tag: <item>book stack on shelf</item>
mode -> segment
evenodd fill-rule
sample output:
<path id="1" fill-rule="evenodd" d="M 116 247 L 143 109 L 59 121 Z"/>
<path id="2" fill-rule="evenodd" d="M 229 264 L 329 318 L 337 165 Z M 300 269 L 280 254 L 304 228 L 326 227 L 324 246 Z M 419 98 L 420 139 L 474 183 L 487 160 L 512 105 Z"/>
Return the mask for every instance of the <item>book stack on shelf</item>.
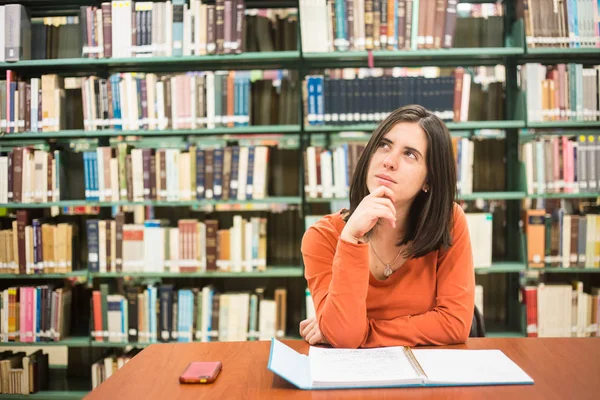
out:
<path id="1" fill-rule="evenodd" d="M 349 185 L 357 162 L 374 128 L 388 113 L 405 104 L 421 103 L 445 120 L 452 136 L 458 181 L 456 200 L 467 214 L 476 267 L 476 300 L 490 336 L 599 336 L 597 217 L 600 188 L 597 154 L 599 115 L 598 34 L 593 27 L 599 10 L 582 13 L 580 2 L 563 2 L 543 19 L 539 2 L 518 0 L 484 4 L 403 0 L 261 0 L 82 1 L 70 6 L 23 0 L 19 5 L 0 0 L 0 139 L 0 310 L 2 345 L 12 349 L 0 355 L 0 366 L 16 376 L 10 392 L 80 399 L 149 344 L 162 341 L 256 340 L 295 337 L 300 320 L 315 313 L 305 280 L 300 251 L 302 235 L 315 218 L 347 206 Z M 24 376 L 27 360 L 41 368 L 29 385 L 17 385 Z M 551 319 L 547 311 L 562 307 L 561 321 Z M 45 351 L 65 346 L 68 355 Z"/>

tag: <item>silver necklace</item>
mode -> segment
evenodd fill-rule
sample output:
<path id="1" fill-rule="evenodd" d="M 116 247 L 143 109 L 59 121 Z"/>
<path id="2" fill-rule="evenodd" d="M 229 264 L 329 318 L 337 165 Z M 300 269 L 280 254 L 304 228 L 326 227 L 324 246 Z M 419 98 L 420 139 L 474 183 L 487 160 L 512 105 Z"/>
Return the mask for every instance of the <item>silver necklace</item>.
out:
<path id="1" fill-rule="evenodd" d="M 386 263 L 380 258 L 371 242 L 369 242 L 370 245 L 378 259 L 385 265 L 384 274 L 386 278 L 390 276 L 394 271 L 392 270 L 390 266 L 395 263 L 399 256 L 404 246 L 400 249 L 394 260 L 390 263 Z"/>

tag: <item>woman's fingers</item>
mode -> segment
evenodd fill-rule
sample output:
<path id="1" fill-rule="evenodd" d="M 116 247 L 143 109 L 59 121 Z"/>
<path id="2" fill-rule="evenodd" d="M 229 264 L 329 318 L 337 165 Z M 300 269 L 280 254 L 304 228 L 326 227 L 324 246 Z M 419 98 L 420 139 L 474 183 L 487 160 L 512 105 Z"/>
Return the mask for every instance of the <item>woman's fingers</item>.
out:
<path id="1" fill-rule="evenodd" d="M 388 208 L 392 213 L 395 217 L 396 211 L 396 210 L 391 200 L 387 198 L 377 198 L 372 201 L 376 204 L 382 205 Z"/>
<path id="2" fill-rule="evenodd" d="M 307 326 L 313 321 L 314 321 L 314 318 L 309 318 L 300 322 L 299 329 L 299 331 L 302 337 L 302 333 Z"/>
<path id="3" fill-rule="evenodd" d="M 311 332 L 311 331 L 316 324 L 316 319 L 313 319 L 304 329 L 301 333 L 302 338 L 306 338 L 308 333 Z"/>

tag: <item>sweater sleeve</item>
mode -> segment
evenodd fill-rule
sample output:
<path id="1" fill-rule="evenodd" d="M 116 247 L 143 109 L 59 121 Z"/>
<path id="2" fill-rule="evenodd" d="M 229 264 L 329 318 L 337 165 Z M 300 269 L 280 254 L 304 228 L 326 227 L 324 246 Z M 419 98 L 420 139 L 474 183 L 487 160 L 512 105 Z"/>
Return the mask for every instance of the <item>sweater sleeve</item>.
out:
<path id="1" fill-rule="evenodd" d="M 432 310 L 419 315 L 397 317 L 389 320 L 363 319 L 368 333 L 363 341 L 356 344 L 362 347 L 371 347 L 403 345 L 407 346 L 426 345 L 442 345 L 464 343 L 467 339 L 470 331 L 474 308 L 474 302 L 475 280 L 470 239 L 465 214 L 459 207 L 455 207 L 453 232 L 452 237 L 453 242 L 450 248 L 439 251 L 437 262 L 437 282 L 436 305 Z"/>
<path id="2" fill-rule="evenodd" d="M 353 244 L 340 239 L 331 222 L 322 220 L 315 226 L 310 227 L 306 232 L 302 241 L 302 253 L 305 266 L 305 275 L 314 304 L 319 327 L 322 333 L 333 347 L 351 347 L 354 343 L 363 341 L 367 334 L 367 319 L 366 304 L 369 282 L 369 253 L 367 244 Z"/>

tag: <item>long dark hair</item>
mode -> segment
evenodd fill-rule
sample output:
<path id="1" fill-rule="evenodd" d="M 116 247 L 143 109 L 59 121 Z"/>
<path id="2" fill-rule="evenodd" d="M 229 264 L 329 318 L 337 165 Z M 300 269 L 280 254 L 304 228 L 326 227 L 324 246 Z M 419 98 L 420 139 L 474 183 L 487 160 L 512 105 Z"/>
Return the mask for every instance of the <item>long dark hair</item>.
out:
<path id="1" fill-rule="evenodd" d="M 421 257 L 432 251 L 451 246 L 451 229 L 453 222 L 453 210 L 456 193 L 457 178 L 451 137 L 445 124 L 441 119 L 420 105 L 407 105 L 394 111 L 384 120 L 379 124 L 358 160 L 349 191 L 350 201 L 350 209 L 343 215 L 346 223 L 365 196 L 369 194 L 367 186 L 367 175 L 372 155 L 377 149 L 384 135 L 400 122 L 409 122 L 418 123 L 426 135 L 428 144 L 426 154 L 428 192 L 421 191 L 414 200 L 409 211 L 407 232 L 404 237 L 400 239 L 397 245 L 403 245 L 413 241 L 404 251 L 406 256 L 410 258 L 416 258 Z"/>

